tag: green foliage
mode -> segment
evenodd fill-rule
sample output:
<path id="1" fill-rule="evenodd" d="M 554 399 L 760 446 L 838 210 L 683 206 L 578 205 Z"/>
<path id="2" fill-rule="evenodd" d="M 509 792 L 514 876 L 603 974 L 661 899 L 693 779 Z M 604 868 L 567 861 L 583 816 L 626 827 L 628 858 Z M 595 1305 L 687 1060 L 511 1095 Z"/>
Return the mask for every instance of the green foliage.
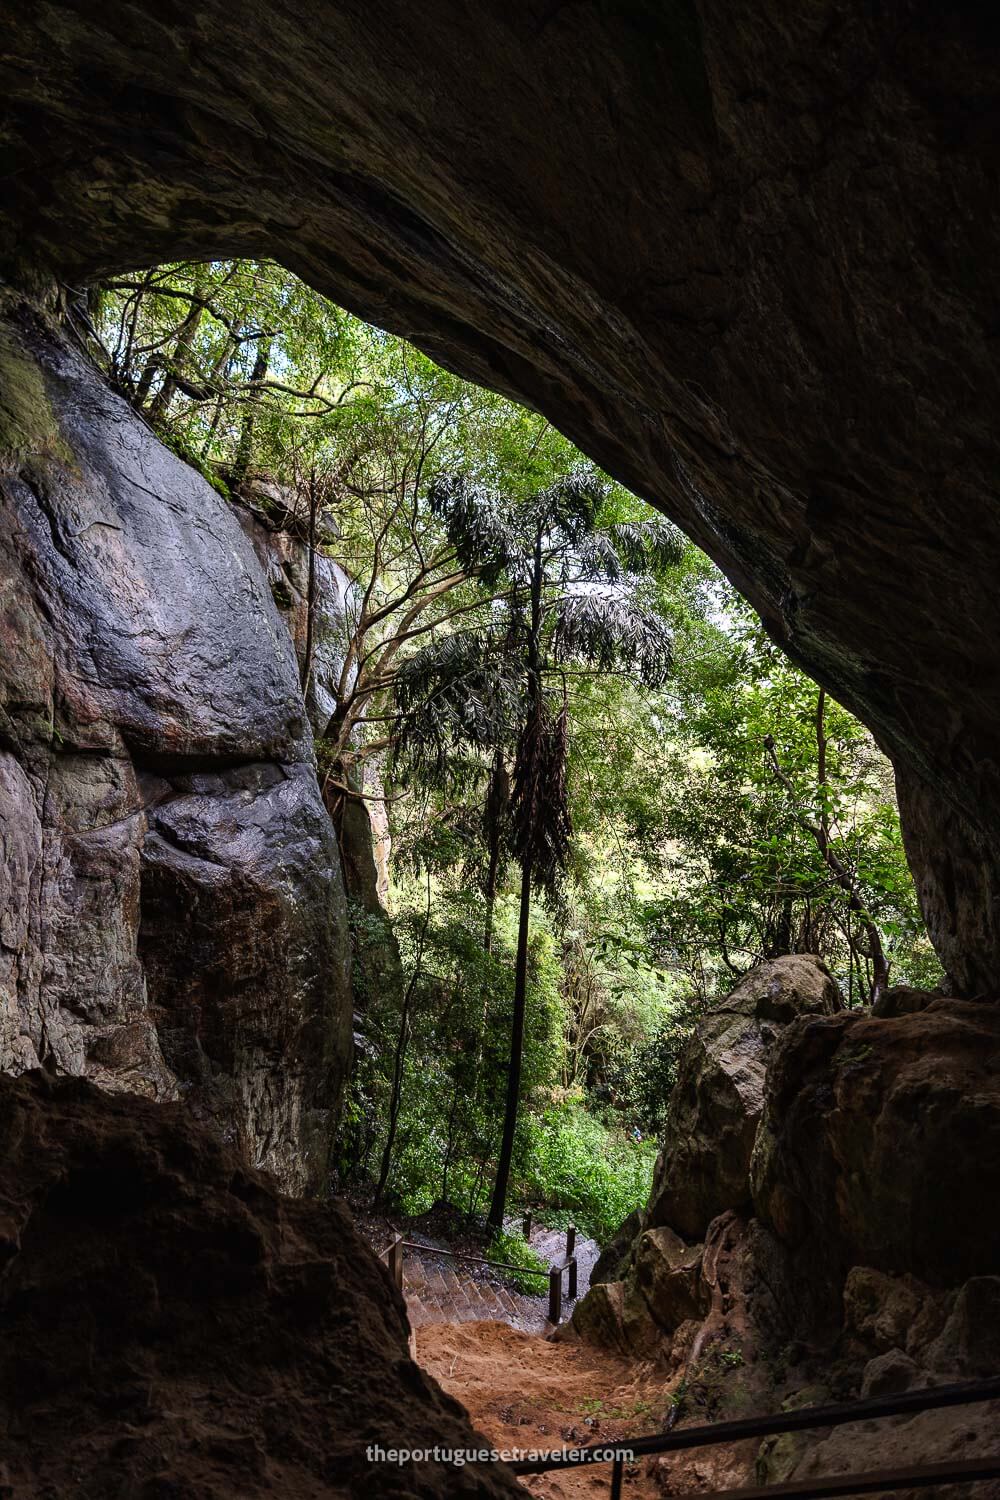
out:
<path id="1" fill-rule="evenodd" d="M 616 1033 L 605 1070 L 606 1091 L 629 1120 L 635 1120 L 643 1132 L 659 1138 L 665 1129 L 667 1107 L 676 1079 L 679 1062 L 697 1019 L 697 1007 L 685 1007 L 661 1021 L 651 1035 L 632 1042 Z"/>
<path id="2" fill-rule="evenodd" d="M 439 1200 L 451 1201 L 474 1217 L 481 1211 L 499 1138 L 512 1001 L 511 917 L 503 912 L 495 952 L 487 955 L 482 946 L 483 906 L 475 892 L 437 889 L 416 983 L 403 1086 L 401 1119 L 390 1184 L 393 1200 L 404 1213 L 419 1214 Z M 336 1164 L 343 1182 L 365 1183 L 373 1178 L 387 1122 L 390 1065 L 398 1035 L 401 994 L 380 992 L 365 974 L 361 955 L 366 1049 L 352 1077 L 353 1125 L 340 1138 Z M 558 972 L 553 945 L 543 929 L 533 934 L 529 964 L 529 990 L 523 1078 L 527 1108 L 538 1107 L 552 1085 L 560 1052 Z M 418 885 L 409 885 L 403 909 L 395 924 L 406 982 L 413 978 L 423 923 Z M 521 1132 L 516 1159 L 522 1161 L 527 1143 Z"/>
<path id="3" fill-rule="evenodd" d="M 514 1145 L 514 1190 L 604 1236 L 646 1196 L 654 1146 L 631 1135 L 661 1132 L 680 1055 L 700 1012 L 759 958 L 789 951 L 819 951 L 854 1004 L 871 994 L 873 925 L 896 980 L 932 987 L 941 975 L 924 930 L 903 851 L 890 768 L 865 729 L 786 660 L 709 561 L 658 515 L 599 472 L 539 416 L 455 377 L 398 339 L 360 323 L 271 262 L 177 263 L 116 279 L 90 301 L 99 359 L 118 388 L 225 497 L 236 491 L 267 519 L 335 556 L 356 584 L 347 602 L 340 706 L 317 743 L 323 783 L 345 784 L 358 762 L 374 763 L 388 795 L 393 849 L 392 922 L 352 910 L 355 986 L 365 1037 L 337 1150 L 338 1175 L 354 1182 L 375 1180 L 386 1136 L 395 1056 L 402 1056 L 399 1124 L 388 1187 L 397 1206 L 419 1213 L 441 1197 L 480 1215 L 497 1161 L 511 1029 L 517 909 L 514 855 L 527 856 L 549 902 L 531 915 L 522 1114 Z M 15 396 L 0 413 L 0 447 L 19 452 L 31 410 L 51 417 L 16 349 L 2 348 Z M 852 902 L 811 829 L 820 828 L 857 896 Z M 530 593 L 541 557 L 540 617 L 532 626 Z"/>
<path id="4" fill-rule="evenodd" d="M 636 1141 L 622 1129 L 610 1129 L 588 1112 L 581 1098 L 568 1098 L 550 1107 L 539 1120 L 532 1121 L 532 1137 L 525 1182 L 529 1200 L 571 1211 L 580 1229 L 602 1241 L 609 1239 L 629 1213 L 648 1197 L 657 1149 L 654 1141 Z"/>
<path id="5" fill-rule="evenodd" d="M 522 1267 L 527 1272 L 539 1272 L 547 1274 L 549 1265 L 517 1234 L 510 1234 L 502 1230 L 495 1232 L 489 1243 L 487 1254 L 488 1258 L 514 1266 Z M 538 1295 L 546 1290 L 546 1281 L 543 1275 L 533 1274 L 522 1274 L 515 1270 L 507 1273 L 507 1279 L 512 1282 L 516 1289 L 529 1295 Z"/>

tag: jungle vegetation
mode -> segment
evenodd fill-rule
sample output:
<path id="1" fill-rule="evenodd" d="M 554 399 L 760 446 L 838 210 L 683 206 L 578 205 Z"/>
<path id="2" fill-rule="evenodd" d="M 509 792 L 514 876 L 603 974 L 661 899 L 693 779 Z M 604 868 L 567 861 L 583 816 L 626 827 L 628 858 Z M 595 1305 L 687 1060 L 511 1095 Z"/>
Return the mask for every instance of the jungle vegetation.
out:
<path id="1" fill-rule="evenodd" d="M 891 770 L 866 729 L 780 653 L 730 584 L 658 512 L 600 473 L 539 415 L 460 380 L 398 338 L 363 324 L 270 262 L 171 264 L 95 287 L 69 309 L 74 328 L 116 388 L 222 494 L 294 532 L 311 556 L 333 556 L 353 580 L 343 617 L 336 710 L 316 727 L 318 766 L 328 797 L 384 806 L 392 848 L 388 910 L 354 909 L 355 985 L 363 1037 L 337 1150 L 338 1184 L 411 1214 L 442 1200 L 496 1230 L 512 1205 L 531 1202 L 605 1236 L 644 1198 L 678 1056 L 701 1011 L 763 957 L 818 952 L 836 974 L 849 1005 L 867 1004 L 890 981 L 932 986 L 940 979 L 903 854 Z M 311 596 L 302 685 L 308 689 L 314 645 Z"/>

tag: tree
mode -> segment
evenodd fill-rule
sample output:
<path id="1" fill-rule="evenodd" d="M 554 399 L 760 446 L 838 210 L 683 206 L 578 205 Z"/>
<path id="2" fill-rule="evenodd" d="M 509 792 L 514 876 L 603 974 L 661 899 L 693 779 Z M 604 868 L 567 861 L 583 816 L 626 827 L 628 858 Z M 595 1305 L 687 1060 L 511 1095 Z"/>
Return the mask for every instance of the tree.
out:
<path id="1" fill-rule="evenodd" d="M 455 747 L 471 747 L 496 759 L 509 746 L 513 761 L 508 816 L 510 848 L 521 870 L 513 1009 L 503 1130 L 488 1224 L 494 1230 L 503 1225 L 519 1110 L 532 892 L 537 888 L 554 902 L 568 862 L 571 832 L 567 780 L 570 679 L 578 671 L 622 672 L 653 687 L 665 682 L 671 663 L 671 635 L 643 585 L 681 550 L 676 533 L 664 522 L 647 518 L 601 524 L 601 508 L 608 490 L 594 474 L 570 474 L 519 501 L 473 484 L 461 476 L 439 478 L 431 489 L 431 505 L 443 521 L 460 565 L 492 591 L 493 617 L 488 629 L 449 635 L 414 655 L 401 670 L 397 693 L 401 708 L 401 753 L 420 764 L 430 759 L 440 773 Z"/>

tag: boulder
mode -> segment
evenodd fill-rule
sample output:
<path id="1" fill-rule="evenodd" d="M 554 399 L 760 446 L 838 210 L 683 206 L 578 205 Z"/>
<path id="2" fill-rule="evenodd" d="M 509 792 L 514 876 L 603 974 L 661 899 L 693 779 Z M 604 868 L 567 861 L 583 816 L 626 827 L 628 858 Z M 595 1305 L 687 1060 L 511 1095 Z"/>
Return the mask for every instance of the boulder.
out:
<path id="1" fill-rule="evenodd" d="M 949 1294 L 936 1292 L 910 1274 L 892 1275 L 864 1266 L 856 1266 L 848 1273 L 843 1294 L 845 1330 L 851 1339 L 870 1351 L 882 1354 L 897 1348 L 918 1356 L 940 1332 L 948 1315 L 950 1304 Z"/>
<path id="2" fill-rule="evenodd" d="M 641 1297 L 657 1328 L 669 1335 L 683 1322 L 705 1316 L 711 1298 L 701 1276 L 703 1245 L 688 1246 L 667 1226 L 644 1231 L 637 1241 L 630 1285 Z"/>
<path id="3" fill-rule="evenodd" d="M 616 1349 L 622 1352 L 628 1352 L 629 1342 L 624 1330 L 625 1284 L 621 1281 L 594 1284 L 574 1308 L 568 1329 L 585 1341 L 600 1347 Z"/>
<path id="4" fill-rule="evenodd" d="M 938 999 L 942 998 L 942 991 L 927 991 L 904 985 L 896 985 L 884 989 L 877 997 L 872 1007 L 872 1014 L 881 1017 L 890 1017 L 919 1012 Z"/>
<path id="5" fill-rule="evenodd" d="M 613 1237 L 602 1250 L 591 1271 L 590 1285 L 618 1280 L 622 1278 L 627 1268 L 633 1244 L 642 1227 L 642 1211 L 636 1208 L 623 1222 Z"/>
<path id="6" fill-rule="evenodd" d="M 728 1210 L 745 1210 L 750 1204 L 749 1167 L 764 1100 L 764 1079 L 769 1051 L 784 1027 L 801 1015 L 831 1016 L 843 1007 L 838 986 L 821 960 L 810 955 L 796 955 L 763 962 L 750 971 L 727 999 L 701 1020 L 683 1055 L 664 1127 L 664 1146 L 658 1159 L 644 1222 L 647 1227 L 669 1225 L 687 1240 L 702 1240 L 712 1219 Z"/>
<path id="7" fill-rule="evenodd" d="M 431 1461 L 371 1462 L 366 1449 L 488 1448 L 461 1408 L 409 1359 L 404 1299 L 353 1227 L 343 1204 L 285 1198 L 180 1106 L 102 1092 L 80 1079 L 52 1080 L 37 1070 L 16 1080 L 0 1078 L 0 1490 L 10 1495 L 232 1500 L 380 1497 L 523 1497 L 523 1492 L 502 1464 L 461 1467 Z"/>
<path id="8" fill-rule="evenodd" d="M 624 1279 L 593 1284 L 574 1309 L 570 1324 L 574 1333 L 588 1342 L 645 1358 L 669 1355 L 673 1335 L 683 1323 L 703 1318 L 711 1297 L 701 1277 L 703 1246 L 689 1247 L 666 1226 L 642 1232 L 634 1247 L 633 1262 Z"/>
<path id="9" fill-rule="evenodd" d="M 860 1394 L 863 1399 L 900 1393 L 923 1383 L 923 1373 L 915 1360 L 898 1348 L 893 1348 L 871 1360 L 863 1371 Z"/>
<path id="10" fill-rule="evenodd" d="M 807 1431 L 771 1435 L 761 1442 L 756 1458 L 754 1478 L 758 1486 L 772 1485 L 784 1482 L 814 1442 L 813 1434 Z M 781 1411 L 788 1412 L 812 1406 L 821 1406 L 830 1403 L 830 1391 L 826 1386 L 816 1384 L 803 1387 L 785 1398 L 781 1403 Z"/>
<path id="11" fill-rule="evenodd" d="M 958 1290 L 946 1322 L 939 1335 L 924 1349 L 923 1362 L 937 1374 L 966 1378 L 984 1378 L 995 1375 L 1000 1367 L 1000 1275 L 985 1275 L 971 1278 Z"/>
<path id="12" fill-rule="evenodd" d="M 953 1288 L 973 1277 L 991 1276 L 1000 1262 L 1000 1217 L 989 1210 L 1000 1196 L 1000 1009 L 940 998 L 919 1012 L 881 1019 L 865 1013 L 807 1017 L 788 1028 L 775 1047 L 768 1072 L 765 1110 L 752 1163 L 753 1199 L 765 1232 L 763 1261 L 775 1301 L 788 1309 L 804 1335 L 840 1326 L 843 1288 L 852 1267 L 918 1278 L 935 1290 Z M 893 1343 L 907 1315 L 901 1310 L 891 1315 Z M 906 1302 L 913 1284 L 901 1281 L 893 1295 Z M 862 1291 L 857 1280 L 849 1284 L 849 1301 L 857 1305 Z"/>

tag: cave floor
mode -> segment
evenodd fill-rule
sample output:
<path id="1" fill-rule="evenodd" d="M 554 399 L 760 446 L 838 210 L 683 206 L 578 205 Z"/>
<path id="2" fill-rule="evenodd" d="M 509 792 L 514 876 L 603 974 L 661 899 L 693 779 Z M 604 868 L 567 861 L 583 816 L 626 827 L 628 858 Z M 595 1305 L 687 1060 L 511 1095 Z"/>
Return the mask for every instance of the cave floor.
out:
<path id="1" fill-rule="evenodd" d="M 664 1368 L 636 1362 L 576 1341 L 553 1341 L 539 1334 L 524 1333 L 499 1321 L 455 1324 L 429 1324 L 415 1330 L 416 1360 L 453 1396 L 466 1407 L 476 1428 L 497 1448 L 543 1449 L 584 1446 L 602 1439 L 610 1443 L 662 1429 L 670 1406 L 670 1380 Z M 610 1465 L 601 1465 L 582 1470 L 540 1475 L 522 1481 L 527 1491 L 543 1500 L 596 1500 L 609 1495 Z M 624 1493 L 633 1500 L 650 1500 L 668 1493 L 663 1469 L 643 1463 L 626 1474 Z"/>

